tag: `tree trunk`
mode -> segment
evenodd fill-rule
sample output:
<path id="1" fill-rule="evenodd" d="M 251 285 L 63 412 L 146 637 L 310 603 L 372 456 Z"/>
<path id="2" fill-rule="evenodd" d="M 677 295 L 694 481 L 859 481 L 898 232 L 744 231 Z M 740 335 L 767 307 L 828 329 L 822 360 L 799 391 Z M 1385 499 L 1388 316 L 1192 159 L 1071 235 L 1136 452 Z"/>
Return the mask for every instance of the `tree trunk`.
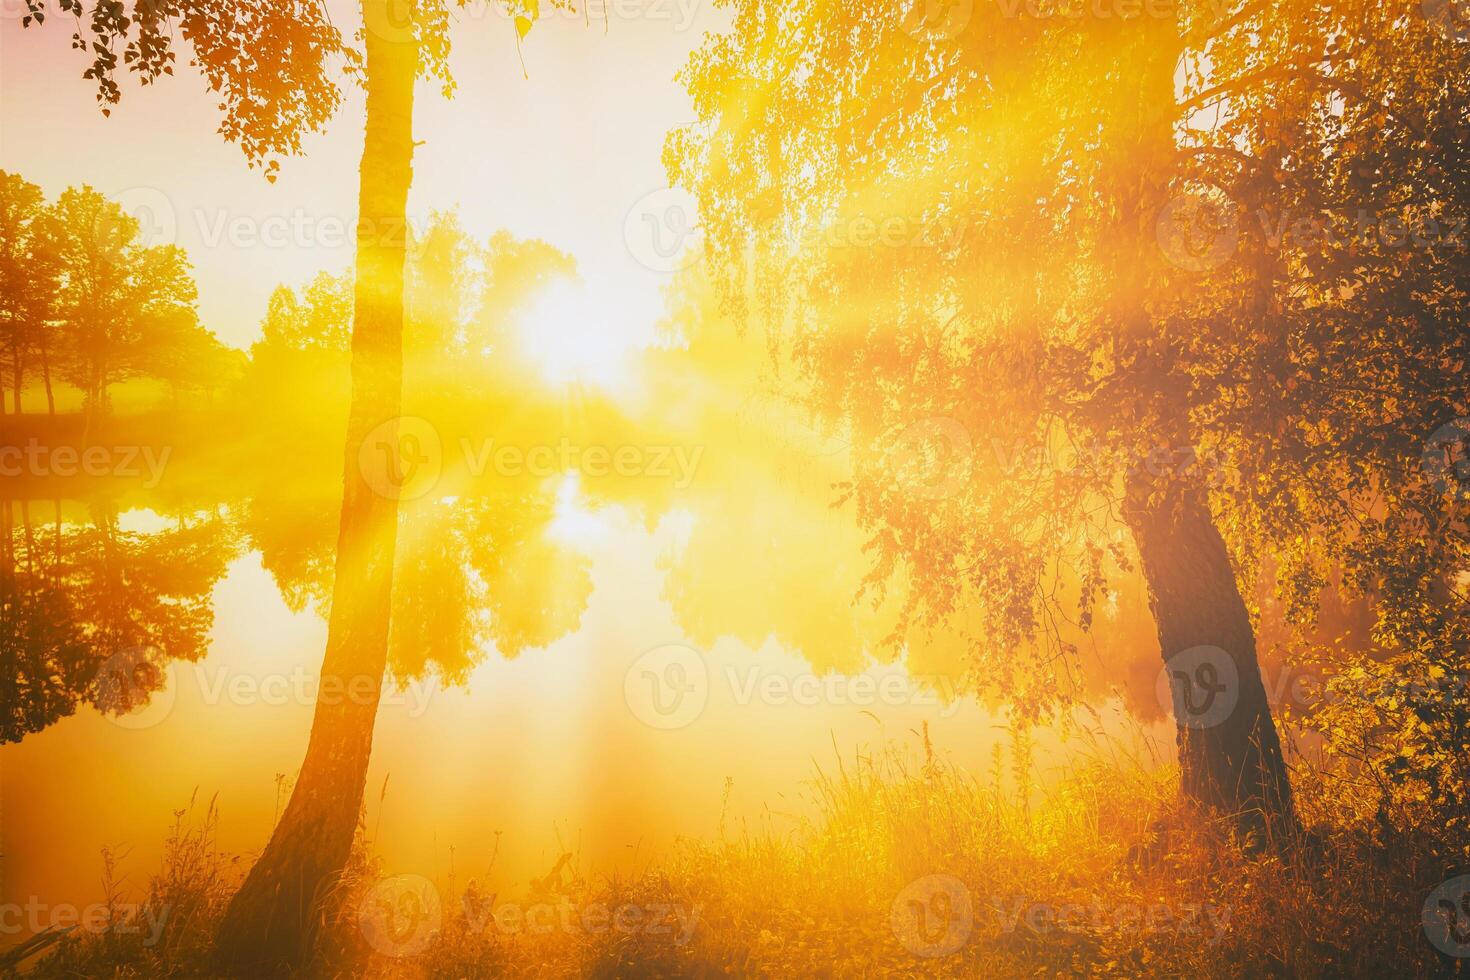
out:
<path id="1" fill-rule="evenodd" d="M 1260 674 L 1253 628 L 1203 487 L 1180 472 L 1157 473 L 1140 464 L 1127 475 L 1122 512 L 1137 545 L 1157 627 L 1168 687 L 1163 690 L 1175 710 L 1183 794 L 1213 810 L 1234 816 L 1245 831 L 1287 832 L 1296 826 L 1285 765 Z M 1178 287 L 1157 240 L 1157 220 L 1175 192 L 1171 181 L 1177 171 L 1176 121 L 1176 69 L 1185 45 L 1177 18 L 1147 17 L 1130 22 L 1131 62 L 1125 79 L 1135 94 L 1129 109 L 1114 122 L 1098 156 L 1112 220 L 1104 225 L 1096 248 L 1112 262 L 1105 269 L 1109 290 L 1104 312 L 1112 326 L 1117 390 L 1105 392 L 1098 409 L 1136 441 L 1131 448 L 1142 458 L 1161 435 L 1172 452 L 1196 445 L 1189 428 L 1188 384 L 1178 373 L 1165 328 L 1154 319 L 1149 299 Z"/>
<path id="2" fill-rule="evenodd" d="M 86 388 L 84 393 L 82 442 L 83 448 L 90 446 L 90 440 L 97 409 L 96 404 L 96 392 L 95 371 L 92 365 L 88 364 L 86 371 Z"/>
<path id="3" fill-rule="evenodd" d="M 0 524 L 4 524 L 0 530 L 3 534 L 3 541 L 0 541 L 0 559 L 3 563 L 4 581 L 9 584 L 14 582 L 15 571 L 12 510 L 11 500 L 0 501 Z"/>
<path id="4" fill-rule="evenodd" d="M 24 370 L 23 361 L 23 350 L 17 342 L 12 345 L 14 395 L 15 415 L 20 417 L 23 413 L 22 397 Z"/>
<path id="5" fill-rule="evenodd" d="M 306 964 L 313 952 L 317 926 L 336 879 L 349 858 L 362 803 L 375 720 L 386 663 L 398 503 L 387 478 L 393 461 L 372 447 L 361 452 L 368 435 L 396 448 L 395 432 L 378 428 L 399 416 L 401 380 L 406 204 L 412 173 L 412 110 L 419 51 L 416 42 L 387 39 L 367 30 L 367 121 L 361 173 L 352 361 L 352 398 L 345 452 L 345 474 L 334 587 L 320 691 L 305 759 L 284 813 L 261 856 L 229 906 L 216 942 L 217 966 L 229 974 L 280 974 Z M 368 24 L 390 22 L 365 9 Z M 393 0 L 364 0 L 365 7 L 389 4 Z"/>
<path id="6" fill-rule="evenodd" d="M 49 368 L 49 352 L 43 336 L 40 346 L 40 352 L 43 380 L 47 404 L 48 416 L 54 417 L 56 413 L 55 401 Z"/>
<path id="7" fill-rule="evenodd" d="M 34 559 L 36 550 L 34 533 L 29 513 L 29 499 L 22 497 L 20 501 L 22 520 L 26 545 L 26 567 L 27 573 L 34 583 L 35 566 Z"/>
<path id="8" fill-rule="evenodd" d="M 1235 817 L 1243 830 L 1279 839 L 1295 829 L 1295 818 L 1281 744 L 1272 719 L 1258 663 L 1253 628 L 1223 540 L 1215 525 L 1203 488 L 1176 478 L 1158 478 L 1136 471 L 1129 476 L 1124 512 L 1138 549 L 1156 623 L 1176 722 L 1183 793 L 1211 809 Z"/>

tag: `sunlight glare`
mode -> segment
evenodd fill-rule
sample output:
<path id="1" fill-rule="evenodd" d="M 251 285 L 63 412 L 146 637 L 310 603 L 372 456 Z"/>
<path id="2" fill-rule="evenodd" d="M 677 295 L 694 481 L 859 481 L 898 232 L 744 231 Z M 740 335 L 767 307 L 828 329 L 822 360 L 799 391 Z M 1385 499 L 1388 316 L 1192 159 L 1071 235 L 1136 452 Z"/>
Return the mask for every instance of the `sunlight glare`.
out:
<path id="1" fill-rule="evenodd" d="M 545 382 L 552 387 L 565 389 L 579 385 L 592 385 L 610 393 L 627 393 L 632 387 L 632 354 L 637 342 L 612 314 L 615 304 L 599 303 L 591 290 L 581 281 L 558 280 L 546 288 L 519 318 L 518 331 L 522 350 L 531 359 Z"/>
<path id="2" fill-rule="evenodd" d="M 557 487 L 554 517 L 547 527 L 547 534 L 551 539 L 586 553 L 610 533 L 611 529 L 606 511 L 591 509 L 582 494 L 580 474 L 574 471 L 564 475 Z"/>

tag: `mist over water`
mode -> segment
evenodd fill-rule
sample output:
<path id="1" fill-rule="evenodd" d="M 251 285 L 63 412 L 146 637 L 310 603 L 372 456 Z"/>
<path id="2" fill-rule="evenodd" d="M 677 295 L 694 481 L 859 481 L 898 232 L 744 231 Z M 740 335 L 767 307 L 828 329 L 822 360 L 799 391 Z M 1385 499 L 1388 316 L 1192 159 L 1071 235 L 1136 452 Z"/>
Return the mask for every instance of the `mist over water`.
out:
<path id="1" fill-rule="evenodd" d="M 700 651 L 683 635 L 665 598 L 658 559 L 682 537 L 677 518 L 648 531 L 615 508 L 567 514 L 591 563 L 592 592 L 578 629 L 554 642 L 507 660 L 492 651 L 457 686 L 429 676 L 383 691 L 367 795 L 366 832 L 387 873 L 414 873 L 451 887 L 474 880 L 515 895 L 569 852 L 584 875 L 640 869 L 671 853 L 678 839 L 792 830 L 815 812 L 806 785 L 815 775 L 895 745 L 919 755 L 924 724 L 938 753 L 984 779 L 997 747 L 1009 745 L 1005 717 L 964 696 L 949 700 L 940 678 L 911 678 L 902 665 L 875 666 L 860 674 L 820 673 L 773 641 L 754 650 L 728 639 Z M 245 856 L 261 848 L 286 794 L 276 779 L 295 775 L 310 728 L 326 624 L 313 608 L 292 612 L 254 549 L 235 556 L 208 596 L 214 617 L 203 659 L 168 663 L 166 685 L 135 711 L 114 718 L 88 706 L 1 750 L 5 902 L 89 903 L 102 899 L 102 850 L 109 847 L 135 890 L 157 869 L 167 831 L 180 809 L 200 820 L 213 797 L 219 806 L 218 848 Z M 663 648 L 703 661 L 704 677 L 676 709 L 672 687 L 656 702 L 669 662 L 655 659 Z M 1061 743 L 1045 731 L 1037 738 L 1039 781 L 1062 752 Z M 147 511 L 121 516 L 121 527 L 158 529 L 170 522 Z M 1128 729 L 1117 712 L 1109 713 L 1116 734 Z"/>

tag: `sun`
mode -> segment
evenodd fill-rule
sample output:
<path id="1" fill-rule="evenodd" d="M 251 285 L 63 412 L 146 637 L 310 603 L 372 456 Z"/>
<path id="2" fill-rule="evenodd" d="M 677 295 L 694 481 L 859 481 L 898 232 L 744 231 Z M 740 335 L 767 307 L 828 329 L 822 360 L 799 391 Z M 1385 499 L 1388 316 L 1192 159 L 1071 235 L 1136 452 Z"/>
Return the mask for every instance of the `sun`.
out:
<path id="1" fill-rule="evenodd" d="M 548 386 L 559 389 L 591 385 L 613 394 L 629 394 L 634 384 L 634 353 L 642 344 L 617 315 L 618 303 L 601 302 L 582 280 L 559 279 L 543 290 L 517 319 L 519 346 Z"/>

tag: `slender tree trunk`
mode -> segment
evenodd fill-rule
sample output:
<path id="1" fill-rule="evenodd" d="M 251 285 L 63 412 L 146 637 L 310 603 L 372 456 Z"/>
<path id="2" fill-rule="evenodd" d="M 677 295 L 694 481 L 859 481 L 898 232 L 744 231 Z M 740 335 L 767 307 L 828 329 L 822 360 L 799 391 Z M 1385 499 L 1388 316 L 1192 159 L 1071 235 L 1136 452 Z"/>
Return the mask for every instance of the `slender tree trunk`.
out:
<path id="1" fill-rule="evenodd" d="M 1176 724 L 1183 793 L 1208 808 L 1236 817 L 1244 830 L 1278 838 L 1296 828 L 1290 787 L 1281 747 L 1261 677 L 1253 629 L 1227 551 L 1201 488 L 1182 479 L 1150 476 L 1137 471 L 1129 477 L 1124 513 L 1135 538 L 1157 627 Z"/>
<path id="2" fill-rule="evenodd" d="M 14 397 L 15 413 L 18 417 L 23 414 L 22 397 L 24 369 L 23 362 L 23 350 L 17 342 L 12 344 Z"/>
<path id="3" fill-rule="evenodd" d="M 0 542 L 0 556 L 3 556 L 5 576 L 5 581 L 13 583 L 15 566 L 14 557 L 13 524 L 11 500 L 0 501 L 0 523 L 3 523 L 3 542 Z"/>
<path id="4" fill-rule="evenodd" d="M 375 719 L 385 671 L 398 504 L 388 479 L 393 461 L 381 448 L 397 449 L 396 431 L 382 427 L 399 416 L 401 381 L 406 202 L 412 174 L 412 110 L 419 55 L 416 43 L 386 40 L 369 29 L 367 33 L 367 121 L 361 175 L 352 365 L 352 400 L 346 445 L 344 486 L 334 587 L 321 686 L 306 757 L 285 811 L 265 849 L 227 911 L 216 944 L 217 965 L 229 974 L 278 974 L 305 964 L 313 951 L 316 929 L 329 893 L 349 857 L 362 803 Z M 393 0 L 364 0 L 365 5 L 386 5 Z M 369 436 L 382 446 L 363 447 Z"/>
<path id="5" fill-rule="evenodd" d="M 48 416 L 55 418 L 56 410 L 55 401 L 49 368 L 49 353 L 44 336 L 39 346 L 44 387 L 47 403 Z"/>
<path id="6" fill-rule="evenodd" d="M 88 364 L 86 371 L 86 387 L 84 395 L 82 444 L 84 448 L 90 445 L 90 438 L 97 409 L 96 398 L 97 387 L 95 380 L 95 371 L 92 365 Z"/>
<path id="7" fill-rule="evenodd" d="M 34 577 L 35 538 L 29 512 L 29 501 L 25 498 L 21 498 L 20 502 L 23 526 L 26 543 L 26 566 L 28 575 Z"/>

